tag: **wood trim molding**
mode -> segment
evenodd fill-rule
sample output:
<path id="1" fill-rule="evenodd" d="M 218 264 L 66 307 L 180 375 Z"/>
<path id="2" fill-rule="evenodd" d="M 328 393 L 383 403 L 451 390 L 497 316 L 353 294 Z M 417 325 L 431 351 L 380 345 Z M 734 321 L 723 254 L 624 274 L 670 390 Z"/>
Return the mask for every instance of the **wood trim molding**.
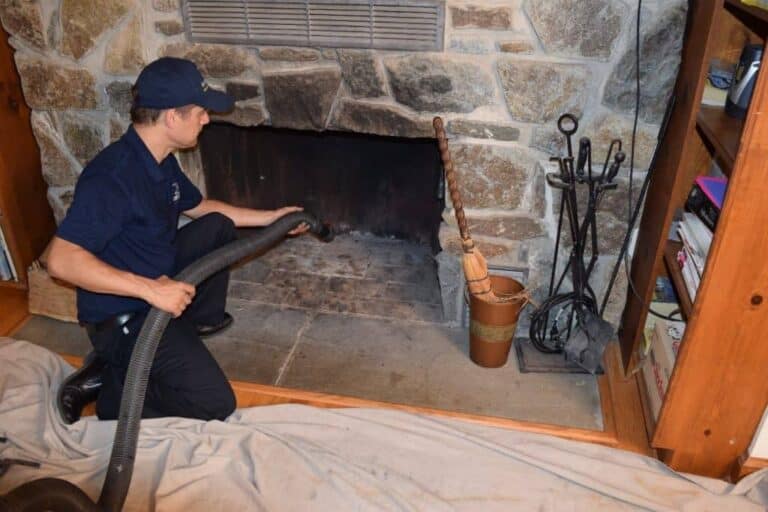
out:
<path id="1" fill-rule="evenodd" d="M 751 457 L 747 454 L 743 454 L 735 463 L 731 472 L 731 481 L 735 483 L 744 477 L 752 473 L 765 468 L 768 468 L 768 459 L 765 458 Z"/>
<path id="2" fill-rule="evenodd" d="M 406 405 L 296 389 L 286 388 L 240 381 L 230 381 L 237 399 L 237 408 L 290 403 L 302 404 L 326 408 L 385 408 L 438 417 L 447 417 L 495 427 L 555 436 L 566 439 L 603 445 L 650 455 L 653 453 L 648 444 L 642 414 L 636 379 L 617 380 L 620 363 L 618 357 L 618 347 L 614 347 L 611 354 L 612 363 L 607 364 L 608 370 L 599 380 L 600 391 L 606 427 L 603 431 L 584 429 L 465 413 L 439 409 Z M 82 357 L 60 354 L 64 360 L 76 367 L 82 365 Z M 619 399 L 622 405 L 618 410 L 612 404 Z M 92 405 L 84 413 L 95 414 Z M 639 421 L 640 429 L 635 424 Z"/>
<path id="3" fill-rule="evenodd" d="M 231 381 L 237 400 L 238 407 L 246 407 L 287 403 L 297 403 L 326 408 L 385 408 L 432 416 L 454 418 L 490 426 L 529 432 L 552 435 L 563 438 L 617 447 L 619 442 L 609 432 L 575 428 L 496 417 L 463 413 L 439 409 L 393 403 L 315 392 L 257 384 L 239 381 Z"/>
<path id="4" fill-rule="evenodd" d="M 646 419 L 641 394 L 642 383 L 639 374 L 625 376 L 621 357 L 621 348 L 616 342 L 607 346 L 604 358 L 606 373 L 598 379 L 599 389 L 603 414 L 604 432 L 609 433 L 616 441 L 619 448 L 649 456 L 656 456 L 655 451 L 650 445 L 650 437 L 646 425 Z"/>

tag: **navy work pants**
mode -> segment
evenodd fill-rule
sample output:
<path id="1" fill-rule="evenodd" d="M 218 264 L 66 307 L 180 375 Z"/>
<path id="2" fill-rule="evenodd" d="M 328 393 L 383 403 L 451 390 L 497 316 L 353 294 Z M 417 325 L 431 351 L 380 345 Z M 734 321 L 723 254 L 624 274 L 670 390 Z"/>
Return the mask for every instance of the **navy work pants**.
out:
<path id="1" fill-rule="evenodd" d="M 180 317 L 171 319 L 159 343 L 151 370 L 142 417 L 147 418 L 169 416 L 177 416 L 209 420 L 216 419 L 223 420 L 235 410 L 234 394 L 223 372 L 197 334 L 196 325 L 217 323 L 224 315 L 229 275 L 229 270 L 224 270 L 212 276 L 196 287 L 196 297 Z M 147 313 L 136 314 L 125 326 L 110 328 L 91 334 L 91 341 L 97 354 L 107 362 L 102 374 L 103 382 L 96 405 L 97 414 L 100 419 L 117 419 L 123 386 L 134 345 Z M 176 273 L 203 256 L 235 239 L 236 231 L 231 220 L 221 214 L 213 213 L 192 221 L 178 231 L 175 244 L 177 248 Z"/>

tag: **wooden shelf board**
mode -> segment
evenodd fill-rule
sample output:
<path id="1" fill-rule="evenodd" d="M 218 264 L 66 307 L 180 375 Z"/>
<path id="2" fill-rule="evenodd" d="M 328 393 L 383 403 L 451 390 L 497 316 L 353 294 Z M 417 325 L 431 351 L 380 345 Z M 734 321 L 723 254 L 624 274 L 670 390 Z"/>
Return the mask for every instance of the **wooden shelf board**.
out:
<path id="1" fill-rule="evenodd" d="M 740 0 L 725 0 L 725 4 L 734 10 L 746 13 L 763 22 L 768 24 L 768 10 L 762 9 L 755 7 L 743 4 Z"/>
<path id="2" fill-rule="evenodd" d="M 680 300 L 680 306 L 682 314 L 685 319 L 689 319 L 693 305 L 688 293 L 683 279 L 682 272 L 677 262 L 677 254 L 682 248 L 682 243 L 669 239 L 664 249 L 664 259 L 671 280 Z"/>
<path id="3" fill-rule="evenodd" d="M 639 371 L 637 375 L 639 388 L 643 410 L 644 421 L 649 440 L 652 440 L 655 433 L 657 419 L 654 415 L 650 403 L 650 398 L 647 387 L 647 383 L 643 372 Z"/>
<path id="4" fill-rule="evenodd" d="M 11 289 L 26 290 L 26 286 L 22 283 L 17 281 L 0 281 L 0 289 L 4 288 L 7 289 Z"/>
<path id="5" fill-rule="evenodd" d="M 718 161 L 722 164 L 724 173 L 729 177 L 734 166 L 740 142 L 744 121 L 728 116 L 725 112 L 724 107 L 702 106 L 697 115 L 697 125 L 708 143 L 714 148 Z"/>

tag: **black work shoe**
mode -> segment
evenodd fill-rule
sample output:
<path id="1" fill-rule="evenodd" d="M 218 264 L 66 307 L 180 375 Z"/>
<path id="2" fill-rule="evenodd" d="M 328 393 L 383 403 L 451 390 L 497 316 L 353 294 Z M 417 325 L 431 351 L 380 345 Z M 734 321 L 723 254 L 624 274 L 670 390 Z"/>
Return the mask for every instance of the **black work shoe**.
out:
<path id="1" fill-rule="evenodd" d="M 65 423 L 70 424 L 79 420 L 84 406 L 95 401 L 102 386 L 102 372 L 105 362 L 97 356 L 95 352 L 91 352 L 84 360 L 82 367 L 66 378 L 61 384 L 57 397 L 57 403 L 59 411 Z"/>
<path id="2" fill-rule="evenodd" d="M 215 324 L 209 325 L 197 325 L 196 327 L 198 336 L 202 337 L 206 337 L 211 336 L 222 331 L 230 326 L 233 322 L 233 317 L 229 313 L 225 312 L 222 320 Z"/>

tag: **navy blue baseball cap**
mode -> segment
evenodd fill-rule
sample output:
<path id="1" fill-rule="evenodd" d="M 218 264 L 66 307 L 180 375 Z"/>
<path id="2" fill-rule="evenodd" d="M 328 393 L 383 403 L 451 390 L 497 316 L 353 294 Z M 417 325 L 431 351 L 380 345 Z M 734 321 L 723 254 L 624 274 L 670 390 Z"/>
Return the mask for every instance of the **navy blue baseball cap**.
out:
<path id="1" fill-rule="evenodd" d="M 234 99 L 223 92 L 212 89 L 206 82 L 204 78 L 194 63 L 185 59 L 170 57 L 162 57 L 147 65 L 140 73 L 134 86 L 134 107 L 139 107 L 157 109 L 170 109 L 193 104 L 215 112 L 228 112 L 234 108 Z"/>

